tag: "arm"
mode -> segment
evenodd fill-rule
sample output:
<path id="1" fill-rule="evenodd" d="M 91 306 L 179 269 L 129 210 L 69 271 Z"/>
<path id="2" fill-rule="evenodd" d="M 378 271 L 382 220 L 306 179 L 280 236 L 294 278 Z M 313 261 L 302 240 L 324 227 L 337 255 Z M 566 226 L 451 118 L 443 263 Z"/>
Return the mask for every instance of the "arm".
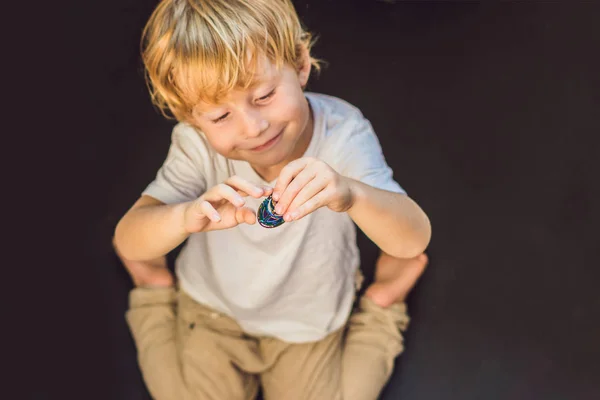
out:
<path id="1" fill-rule="evenodd" d="M 250 196 L 257 198 L 271 194 L 271 188 L 261 187 L 236 176 L 234 176 L 208 190 L 197 199 L 191 201 L 168 205 L 148 196 L 142 196 L 119 222 L 116 228 L 114 243 L 117 250 L 123 258 L 133 261 L 145 261 L 155 259 L 165 255 L 182 243 L 190 234 L 194 233 L 231 228 L 241 223 L 254 224 L 256 220 L 255 211 L 245 206 L 243 197 Z"/>
<path id="2" fill-rule="evenodd" d="M 149 196 L 142 196 L 123 217 L 116 226 L 114 244 L 119 254 L 125 259 L 138 261 L 155 259 L 165 255 L 182 243 L 189 235 L 184 226 L 184 215 L 186 203 L 167 205 Z"/>
<path id="3" fill-rule="evenodd" d="M 206 143 L 196 131 L 183 124 L 179 124 L 174 127 L 171 137 L 171 143 L 166 159 L 156 175 L 155 179 L 146 189 L 143 194 L 118 222 L 114 235 L 114 246 L 120 257 L 132 262 L 152 260 L 166 255 L 184 241 L 190 235 L 183 227 L 184 218 L 183 213 L 187 203 L 196 200 L 208 189 L 204 173 L 205 167 L 203 160 L 210 159 Z"/>
<path id="4" fill-rule="evenodd" d="M 399 258 L 412 258 L 422 253 L 428 245 L 431 234 L 429 219 L 417 204 L 406 195 L 379 189 L 339 174 L 323 161 L 312 158 L 301 158 L 290 163 L 282 170 L 274 190 L 273 198 L 277 201 L 276 212 L 283 215 L 286 221 L 297 220 L 321 207 L 326 206 L 335 212 L 347 212 L 354 221 L 379 248 L 390 255 Z"/>
<path id="5" fill-rule="evenodd" d="M 412 258 L 422 253 L 428 246 L 431 236 L 431 225 L 427 216 L 414 200 L 406 195 L 382 190 L 346 177 L 351 194 L 351 205 L 347 212 L 360 229 L 383 251 L 394 257 L 401 258 Z"/>

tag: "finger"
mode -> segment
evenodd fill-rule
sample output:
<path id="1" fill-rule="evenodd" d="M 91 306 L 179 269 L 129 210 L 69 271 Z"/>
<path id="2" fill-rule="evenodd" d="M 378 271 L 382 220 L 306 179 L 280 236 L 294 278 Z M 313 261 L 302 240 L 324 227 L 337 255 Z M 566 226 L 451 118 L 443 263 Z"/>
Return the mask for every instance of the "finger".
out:
<path id="1" fill-rule="evenodd" d="M 245 201 L 240 194 L 238 194 L 236 190 L 230 186 L 224 183 L 222 183 L 217 185 L 207 192 L 204 196 L 204 200 L 207 200 L 213 202 L 225 199 L 231 203 L 236 207 L 242 207 L 245 203 Z"/>
<path id="2" fill-rule="evenodd" d="M 310 181 L 298 192 L 289 206 L 286 211 L 287 215 L 292 213 L 320 192 L 327 186 L 327 180 L 322 176 L 318 175 Z M 295 180 L 292 183 L 293 186 Z M 319 205 L 322 206 L 323 204 Z"/>
<path id="3" fill-rule="evenodd" d="M 251 209 L 247 207 L 244 207 L 236 209 L 235 217 L 238 224 L 244 223 L 252 225 L 256 222 L 256 213 Z"/>
<path id="4" fill-rule="evenodd" d="M 261 186 L 257 186 L 262 189 L 262 197 L 267 197 L 268 196 L 272 193 L 273 189 L 272 187 L 265 185 L 259 185 Z M 238 194 L 239 193 L 244 196 L 249 196 L 251 195 L 241 190 L 238 190 Z M 257 196 L 260 197 L 261 197 L 261 196 Z"/>
<path id="5" fill-rule="evenodd" d="M 268 196 L 272 194 L 274 189 L 272 187 L 268 186 L 263 186 L 264 193 L 263 196 Z"/>
<path id="6" fill-rule="evenodd" d="M 288 209 L 290 205 L 294 200 L 298 193 L 310 182 L 315 179 L 317 172 L 313 169 L 309 167 L 304 169 L 297 175 L 293 179 L 287 186 L 280 195 L 280 199 L 276 205 L 275 212 L 280 215 L 283 215 Z"/>
<path id="7" fill-rule="evenodd" d="M 256 215 L 256 211 L 249 208 L 245 208 L 244 211 L 244 222 L 247 224 L 252 225 L 256 223 L 257 219 Z"/>
<path id="8" fill-rule="evenodd" d="M 289 213 L 284 215 L 285 222 L 296 221 L 302 218 L 320 208 L 325 204 L 327 199 L 330 195 L 329 189 L 325 189 L 313 196 L 295 210 Z"/>
<path id="9" fill-rule="evenodd" d="M 225 181 L 225 184 L 229 185 L 235 189 L 255 198 L 259 198 L 263 196 L 265 191 L 264 187 L 259 185 L 254 184 L 247 180 L 238 176 L 232 176 Z"/>
<path id="10" fill-rule="evenodd" d="M 288 185 L 294 178 L 297 175 L 309 164 L 310 159 L 305 158 L 301 158 L 291 162 L 284 167 L 280 173 L 275 186 L 273 193 L 273 198 L 275 201 L 279 201 L 282 194 Z"/>
<path id="11" fill-rule="evenodd" d="M 202 214 L 208 218 L 213 222 L 217 222 L 221 221 L 221 217 L 220 215 L 212 205 L 207 201 L 202 201 L 199 206 L 199 208 Z"/>
<path id="12" fill-rule="evenodd" d="M 272 194 L 273 188 L 269 186 L 264 185 L 263 187 L 262 185 L 258 187 L 261 187 L 263 191 L 262 197 L 266 197 Z M 250 196 L 248 193 L 242 190 L 236 190 L 237 193 L 241 195 L 239 196 L 245 197 Z"/>

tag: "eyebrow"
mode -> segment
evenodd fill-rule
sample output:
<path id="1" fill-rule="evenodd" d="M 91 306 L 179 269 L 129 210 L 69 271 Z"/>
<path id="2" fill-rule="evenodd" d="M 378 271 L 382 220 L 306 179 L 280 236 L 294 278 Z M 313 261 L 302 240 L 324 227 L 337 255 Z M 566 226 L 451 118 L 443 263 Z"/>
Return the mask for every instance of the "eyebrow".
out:
<path id="1" fill-rule="evenodd" d="M 263 73 L 264 74 L 254 74 L 255 78 L 253 79 L 251 84 L 249 85 L 248 90 L 255 90 L 258 86 L 271 83 L 276 80 L 281 76 L 275 73 L 267 75 Z M 211 110 L 206 110 L 199 106 L 194 107 L 194 111 L 200 115 L 204 116 L 208 113 L 214 112 Z M 224 106 L 214 105 L 214 107 L 222 107 Z"/>
<path id="2" fill-rule="evenodd" d="M 249 87 L 249 89 L 253 89 L 263 84 L 270 83 L 276 79 L 277 79 L 278 75 L 274 74 L 265 75 L 264 73 L 260 74 L 255 74 Z"/>
<path id="3" fill-rule="evenodd" d="M 199 108 L 195 110 L 195 112 L 198 116 L 202 116 L 211 119 L 213 119 L 214 116 L 210 116 L 206 114 L 220 114 L 225 110 L 217 110 L 219 109 L 211 110 L 206 110 Z M 217 118 L 219 117 L 217 116 L 216 116 Z"/>

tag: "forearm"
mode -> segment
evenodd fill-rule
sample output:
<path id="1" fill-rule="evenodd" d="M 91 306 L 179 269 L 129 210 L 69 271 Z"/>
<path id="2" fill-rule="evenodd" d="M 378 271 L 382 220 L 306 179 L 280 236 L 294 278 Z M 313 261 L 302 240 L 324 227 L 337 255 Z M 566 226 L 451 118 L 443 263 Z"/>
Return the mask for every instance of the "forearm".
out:
<path id="1" fill-rule="evenodd" d="M 422 253 L 428 246 L 431 236 L 431 226 L 428 217 L 418 205 L 407 195 L 380 190 L 352 179 L 350 184 L 354 199 L 352 206 L 348 211 L 349 215 L 362 231 L 384 252 L 394 257 L 403 258 L 412 258 Z"/>
<path id="2" fill-rule="evenodd" d="M 147 205 L 131 209 L 121 220 L 118 224 L 115 231 L 115 245 L 124 258 L 134 261 L 142 261 L 155 259 L 165 255 L 182 243 L 189 235 L 184 226 L 184 217 L 185 203 L 167 205 Z"/>

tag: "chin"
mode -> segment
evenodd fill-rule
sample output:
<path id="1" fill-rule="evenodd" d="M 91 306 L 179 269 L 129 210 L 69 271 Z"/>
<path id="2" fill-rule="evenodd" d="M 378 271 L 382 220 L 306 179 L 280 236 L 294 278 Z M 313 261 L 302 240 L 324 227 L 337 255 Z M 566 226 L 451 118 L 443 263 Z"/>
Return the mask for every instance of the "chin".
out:
<path id="1" fill-rule="evenodd" d="M 287 153 L 281 151 L 277 151 L 277 149 L 273 149 L 273 151 L 262 154 L 257 157 L 255 164 L 265 167 L 269 167 L 277 165 L 285 161 Z"/>

